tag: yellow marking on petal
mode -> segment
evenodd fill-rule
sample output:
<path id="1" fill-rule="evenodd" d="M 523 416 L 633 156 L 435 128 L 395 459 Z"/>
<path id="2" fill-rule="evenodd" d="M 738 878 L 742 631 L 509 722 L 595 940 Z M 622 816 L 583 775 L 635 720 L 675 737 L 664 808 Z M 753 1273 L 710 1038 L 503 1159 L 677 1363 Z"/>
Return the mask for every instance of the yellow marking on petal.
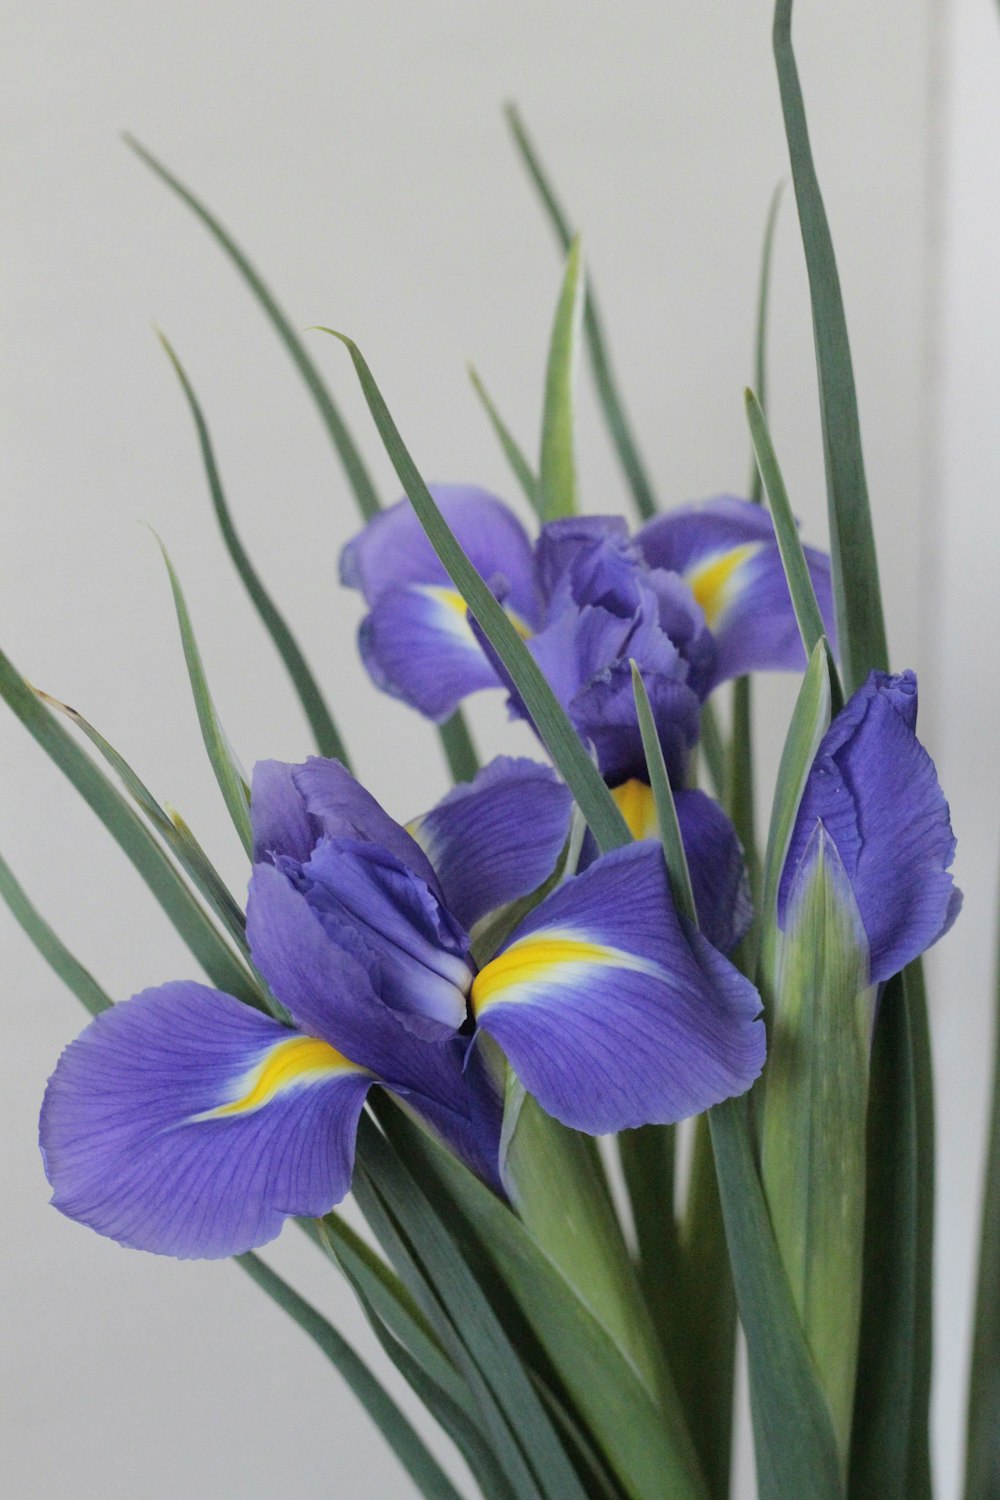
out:
<path id="1" fill-rule="evenodd" d="M 659 837 L 659 830 L 655 802 L 651 787 L 647 784 L 633 778 L 610 790 L 612 798 L 618 808 L 633 838 L 639 840 Z"/>
<path id="2" fill-rule="evenodd" d="M 660 975 L 658 966 L 638 956 L 612 946 L 593 942 L 572 934 L 550 930 L 531 935 L 519 940 L 484 966 L 474 980 L 470 996 L 472 1012 L 478 1015 L 490 1002 L 518 1000 L 517 990 L 540 983 L 570 983 L 581 965 L 619 968 Z"/>
<path id="3" fill-rule="evenodd" d="M 737 574 L 747 561 L 760 550 L 761 543 L 749 543 L 714 555 L 689 570 L 684 576 L 703 612 L 709 629 L 715 629 L 729 607 L 738 588 Z"/>
<path id="4" fill-rule="evenodd" d="M 466 602 L 457 590 L 441 586 L 428 585 L 424 587 L 424 592 L 435 599 L 461 619 L 462 623 L 468 627 Z M 504 606 L 504 610 L 521 639 L 529 639 L 534 632 L 510 607 Z"/>
<path id="5" fill-rule="evenodd" d="M 270 1103 L 276 1096 L 297 1085 L 318 1082 L 340 1072 L 366 1072 L 324 1041 L 306 1036 L 297 1036 L 276 1044 L 244 1080 L 245 1092 L 238 1098 L 194 1117 L 200 1120 L 250 1113 Z"/>

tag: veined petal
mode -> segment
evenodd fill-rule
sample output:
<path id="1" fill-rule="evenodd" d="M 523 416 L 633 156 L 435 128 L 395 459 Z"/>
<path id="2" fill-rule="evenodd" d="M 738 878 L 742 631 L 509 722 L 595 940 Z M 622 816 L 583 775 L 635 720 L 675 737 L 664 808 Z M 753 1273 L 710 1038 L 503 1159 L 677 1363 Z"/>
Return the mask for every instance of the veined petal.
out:
<path id="1" fill-rule="evenodd" d="M 629 538 L 625 519 L 615 516 L 571 516 L 547 523 L 542 529 L 534 551 L 539 583 L 547 604 L 547 614 L 550 621 L 568 603 L 597 606 L 622 617 L 631 618 L 638 606 L 638 580 L 642 560 L 635 543 Z"/>
<path id="2" fill-rule="evenodd" d="M 357 1122 L 372 1077 L 325 1042 L 279 1025 L 224 993 L 182 981 L 149 990 L 99 1015 L 64 1053 L 47 1088 L 41 1116 L 40 1142 L 56 1208 L 127 1246 L 185 1258 L 216 1258 L 245 1252 L 276 1237 L 288 1215 L 321 1216 L 344 1196 L 350 1187 Z"/>
<path id="3" fill-rule="evenodd" d="M 431 484 L 430 492 L 455 536 L 483 579 L 506 597 L 513 611 L 532 629 L 539 623 L 539 607 L 531 543 L 516 516 L 498 498 L 473 485 Z M 345 586 L 359 589 L 371 607 L 391 588 L 411 584 L 430 584 L 452 589 L 452 584 L 408 500 L 404 498 L 375 517 L 344 549 L 341 556 L 340 577 Z"/>
<path id="4" fill-rule="evenodd" d="M 962 902 L 949 871 L 955 848 L 948 809 L 932 760 L 913 733 L 916 713 L 916 677 L 909 671 L 896 677 L 873 672 L 834 720 L 821 743 L 803 793 L 779 887 L 778 920 L 783 926 L 797 871 L 819 821 L 835 845 L 855 897 L 869 945 L 872 983 L 886 980 L 939 939 L 952 925 Z"/>
<path id="5" fill-rule="evenodd" d="M 748 1089 L 763 1065 L 765 1043 L 758 992 L 698 933 L 685 927 L 673 909 L 661 848 L 646 841 L 616 850 L 558 889 L 530 915 L 496 957 L 480 971 L 472 990 L 472 1005 L 478 1024 L 498 1040 L 518 1077 L 546 1110 L 568 1126 L 595 1134 L 651 1123 L 673 1122 Z"/>
<path id="6" fill-rule="evenodd" d="M 250 809 L 254 863 L 269 858 L 276 854 L 303 860 L 307 859 L 318 832 L 309 815 L 303 799 L 293 781 L 294 766 L 276 759 L 256 762 L 252 772 Z"/>
<path id="7" fill-rule="evenodd" d="M 312 845 L 323 835 L 333 838 L 351 838 L 381 846 L 425 881 L 432 889 L 436 889 L 436 876 L 423 851 L 407 831 L 388 814 L 368 791 L 337 761 L 320 757 L 309 757 L 304 764 L 292 768 L 292 780 L 316 826 L 317 833 Z"/>
<path id="8" fill-rule="evenodd" d="M 630 663 L 626 660 L 614 666 L 575 696 L 569 713 L 581 737 L 593 746 L 602 775 L 611 784 L 646 775 L 646 762 L 635 706 Z M 673 785 L 682 783 L 689 755 L 698 738 L 701 703 L 686 682 L 655 673 L 644 678 L 668 775 Z"/>
<path id="9" fill-rule="evenodd" d="M 408 826 L 436 872 L 447 906 L 468 931 L 485 914 L 535 889 L 552 873 L 568 834 L 572 805 L 571 795 L 549 767 L 528 760 L 497 757 L 470 782 L 455 787 L 434 809 Z"/>
<path id="10" fill-rule="evenodd" d="M 465 602 L 450 583 L 442 584 L 416 584 L 387 588 L 379 597 L 359 629 L 359 647 L 365 667 L 378 687 L 412 706 L 438 723 L 449 717 L 467 695 L 479 690 L 499 686 L 501 682 L 481 647 L 468 618 Z"/>
<path id="11" fill-rule="evenodd" d="M 717 656 L 710 686 L 751 671 L 777 669 L 802 670 L 805 659 L 770 516 L 760 506 L 727 495 L 700 505 L 681 508 L 654 520 L 639 533 L 638 541 L 650 566 L 677 571 L 691 589 L 716 640 Z M 835 647 L 835 625 L 829 557 L 808 546 L 804 553 L 828 636 Z"/>
<path id="12" fill-rule="evenodd" d="M 708 941 L 722 953 L 729 953 L 744 936 L 752 921 L 753 909 L 743 853 L 733 825 L 723 809 L 701 790 L 674 791 L 675 807 L 685 851 L 700 929 Z M 651 787 L 644 781 L 634 778 L 612 788 L 611 794 L 635 840 L 659 838 L 656 806 Z"/>

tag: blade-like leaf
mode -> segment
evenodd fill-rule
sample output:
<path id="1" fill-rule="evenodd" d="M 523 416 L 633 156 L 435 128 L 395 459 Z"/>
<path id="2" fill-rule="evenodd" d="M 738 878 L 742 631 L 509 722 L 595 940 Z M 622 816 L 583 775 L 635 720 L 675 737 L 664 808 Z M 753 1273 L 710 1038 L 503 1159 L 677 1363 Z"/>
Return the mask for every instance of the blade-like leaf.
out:
<path id="1" fill-rule="evenodd" d="M 347 346 L 377 428 L 398 475 L 428 537 L 456 587 L 512 677 L 541 738 L 573 794 L 602 851 L 630 842 L 627 827 L 599 774 L 541 672 L 508 617 L 458 543 L 429 492 L 398 431 L 364 357 L 352 339 L 331 329 L 324 329 Z"/>
<path id="2" fill-rule="evenodd" d="M 311 728 L 320 754 L 337 759 L 351 769 L 341 737 L 310 668 L 292 632 L 261 581 L 235 529 L 226 499 L 208 427 L 200 404 L 189 379 L 174 349 L 161 333 L 160 339 L 180 382 L 194 421 L 215 514 L 229 555 L 254 606 L 285 666 Z"/>
<path id="3" fill-rule="evenodd" d="M 584 329 L 594 376 L 603 413 L 616 451 L 632 493 L 639 516 L 644 520 L 652 519 L 657 509 L 654 494 L 625 412 L 612 370 L 593 286 L 588 277 L 584 311 Z M 564 255 L 569 251 L 573 236 L 570 226 L 516 108 L 508 104 L 506 115 L 521 157 L 543 205 Z"/>
<path id="4" fill-rule="evenodd" d="M 761 256 L 758 290 L 757 313 L 754 346 L 754 379 L 753 386 L 762 409 L 767 411 L 767 345 L 769 301 L 776 223 L 785 182 L 778 182 L 772 196 L 767 217 Z M 762 499 L 760 475 L 755 461 L 751 466 L 749 496 L 756 504 Z"/>
<path id="5" fill-rule="evenodd" d="M 523 453 L 486 390 L 476 370 L 470 365 L 468 371 L 473 387 L 485 410 L 510 466 L 533 510 L 542 516 L 538 481 Z"/>
<path id="6" fill-rule="evenodd" d="M 525 1315 L 581 1417 L 631 1500 L 685 1500 L 706 1495 L 681 1410 L 669 1386 L 661 1389 L 661 1407 L 655 1406 L 635 1369 L 510 1210 L 427 1134 L 418 1131 L 397 1113 L 393 1139 L 423 1184 L 436 1179 L 454 1208 L 471 1226 L 488 1258 Z"/>
<path id="7" fill-rule="evenodd" d="M 825 638 L 825 629 L 795 519 L 763 411 L 754 393 L 748 389 L 745 393 L 746 413 L 755 455 L 772 514 L 778 546 L 801 638 L 808 658 L 820 640 Z M 839 675 L 827 647 L 831 685 L 831 712 L 835 714 L 842 705 Z"/>
<path id="8" fill-rule="evenodd" d="M 515 1350 L 444 1223 L 390 1146 L 365 1118 L 359 1131 L 360 1173 L 380 1201 L 382 1211 L 396 1221 L 440 1301 L 448 1329 L 446 1347 L 472 1388 L 495 1443 L 503 1446 L 502 1456 L 509 1477 L 526 1496 L 545 1495 L 551 1500 L 584 1500 L 584 1493 L 561 1442 Z"/>
<path id="9" fill-rule="evenodd" d="M 633 691 L 645 758 L 657 816 L 658 825 L 675 906 L 694 926 L 699 925 L 687 861 L 672 792 L 647 692 L 635 660 L 631 664 Z"/>
<path id="10" fill-rule="evenodd" d="M 832 239 L 811 150 L 803 99 L 791 37 L 793 0 L 775 0 L 773 43 L 787 140 L 810 289 L 825 454 L 834 587 L 841 658 L 847 693 L 853 692 L 873 669 L 887 671 L 888 657 L 875 548 L 864 467 L 856 393 L 846 320 Z"/>
<path id="11" fill-rule="evenodd" d="M 1000 1492 L 1000 960 L 998 956 L 996 987 L 995 1048 L 992 1113 L 985 1171 L 978 1278 L 968 1406 L 965 1500 L 990 1500 Z"/>
<path id="12" fill-rule="evenodd" d="M 36 694 L 48 707 L 70 719 L 90 741 L 119 777 L 125 787 L 177 859 L 181 866 L 218 916 L 245 957 L 250 958 L 245 936 L 245 916 L 193 834 L 179 814 L 160 805 L 148 788 L 114 747 L 75 709 L 37 688 Z"/>
<path id="13" fill-rule="evenodd" d="M 319 411 L 322 420 L 337 452 L 363 518 L 369 521 L 379 510 L 378 497 L 361 457 L 317 369 L 288 319 L 259 275 L 240 248 L 207 207 L 138 141 L 126 134 L 125 142 L 152 170 L 197 216 L 232 262 L 261 306 L 300 373 Z"/>
<path id="14" fill-rule="evenodd" d="M 212 700 L 190 617 L 178 577 L 163 543 L 157 538 L 168 572 L 190 684 L 204 744 L 230 816 L 248 855 L 252 857 L 253 843 L 249 811 L 249 789 L 228 740 Z"/>
<path id="15" fill-rule="evenodd" d="M 539 490 L 542 520 L 547 521 L 574 514 L 579 507 L 574 452 L 575 396 L 584 290 L 584 270 L 581 244 L 578 238 L 571 243 L 551 335 L 545 386 L 539 471 Z"/>
<path id="16" fill-rule="evenodd" d="M 463 713 L 459 710 L 438 727 L 438 733 L 452 779 L 455 783 L 468 782 L 474 779 L 480 767 L 476 750 Z"/>
<path id="17" fill-rule="evenodd" d="M 49 709 L 44 706 L 7 657 L 0 652 L 0 693 L 20 720 L 76 788 L 132 862 L 183 939 L 214 985 L 257 1007 L 267 1008 L 267 998 L 229 947 L 159 844 L 106 776 L 72 738 Z"/>
<path id="18" fill-rule="evenodd" d="M 717 799 L 724 803 L 727 798 L 727 782 L 728 778 L 726 749 L 714 704 L 709 701 L 702 705 L 699 744 L 711 784 Z"/>
<path id="19" fill-rule="evenodd" d="M 313 1341 L 339 1372 L 373 1420 L 426 1500 L 462 1500 L 461 1496 L 406 1417 L 353 1348 L 326 1319 L 256 1255 L 251 1252 L 234 1258 L 253 1280 Z"/>
<path id="20" fill-rule="evenodd" d="M 4 859 L 0 855 L 0 893 L 25 933 L 62 982 L 72 991 L 93 1017 L 114 1003 L 93 977 L 66 947 L 33 905 Z"/>
<path id="21" fill-rule="evenodd" d="M 818 1386 L 775 1241 L 754 1160 L 746 1099 L 732 1099 L 712 1109 L 709 1115 L 718 1180 L 738 1306 L 747 1342 L 760 1500 L 842 1500 L 843 1492 L 835 1441 L 825 1400 Z"/>

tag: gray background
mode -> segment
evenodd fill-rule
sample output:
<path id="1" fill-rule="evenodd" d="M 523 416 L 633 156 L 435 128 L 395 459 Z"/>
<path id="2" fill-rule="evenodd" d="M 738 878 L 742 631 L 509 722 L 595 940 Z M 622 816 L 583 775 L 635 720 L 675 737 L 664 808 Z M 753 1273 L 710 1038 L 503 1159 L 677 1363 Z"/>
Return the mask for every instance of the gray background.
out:
<path id="1" fill-rule="evenodd" d="M 354 655 L 358 602 L 336 586 L 336 553 L 356 525 L 352 504 L 307 396 L 242 286 L 190 216 L 119 143 L 128 127 L 201 193 L 250 250 L 299 327 L 329 322 L 358 338 L 426 475 L 479 482 L 513 497 L 513 487 L 464 374 L 472 358 L 517 434 L 533 448 L 558 261 L 501 125 L 500 102 L 517 98 L 581 227 L 642 449 L 667 504 L 745 486 L 748 460 L 740 393 L 749 376 L 759 244 L 769 195 L 786 168 L 765 4 L 424 0 L 193 4 L 13 0 L 1 63 L 8 293 L 4 305 L 2 644 L 32 681 L 75 704 L 122 750 L 158 794 L 179 807 L 238 890 L 246 874 L 200 748 L 163 571 L 146 522 L 163 535 L 182 577 L 222 716 L 242 759 L 303 757 L 310 742 L 277 662 L 229 567 L 211 519 L 190 422 L 151 325 L 171 336 L 206 406 L 238 525 L 337 704 L 364 779 L 398 817 L 428 806 L 446 784 L 431 731 L 368 687 Z M 969 1290 L 991 1042 L 989 986 L 998 793 L 995 631 L 999 528 L 997 191 L 1000 37 L 989 0 L 800 3 L 796 35 L 817 160 L 837 244 L 855 357 L 894 661 L 921 671 L 923 729 L 952 800 L 967 913 L 931 967 L 941 1107 L 939 1365 L 936 1446 L 944 1496 L 956 1495 Z M 15 1499 L 407 1497 L 409 1483 L 321 1359 L 230 1265 L 185 1265 L 122 1252 L 52 1212 L 33 1137 L 44 1080 L 82 1016 L 2 910 L 5 974 L 3 1333 L 0 1349 L 5 1490 Z M 193 970 L 185 952 L 108 838 L 12 718 L 0 720 L 0 847 L 66 940 L 116 996 Z M 789 199 L 778 230 L 772 320 L 771 427 L 809 539 L 825 540 L 823 481 L 805 278 Z M 367 1351 L 370 1342 L 347 1292 L 294 1230 L 268 1254 Z M 619 509 L 623 493 L 586 384 L 579 445 L 586 508 Z M 389 499 L 397 492 L 339 346 L 308 335 Z M 769 682 L 758 698 L 769 739 L 762 795 L 789 703 L 789 683 Z M 476 712 L 483 747 L 529 747 L 493 699 Z"/>

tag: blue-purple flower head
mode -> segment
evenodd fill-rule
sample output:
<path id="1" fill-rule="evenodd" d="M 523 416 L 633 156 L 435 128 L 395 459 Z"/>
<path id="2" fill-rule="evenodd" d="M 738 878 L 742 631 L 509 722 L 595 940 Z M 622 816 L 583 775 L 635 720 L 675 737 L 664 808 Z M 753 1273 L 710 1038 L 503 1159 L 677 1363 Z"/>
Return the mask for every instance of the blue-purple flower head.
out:
<path id="1" fill-rule="evenodd" d="M 698 731 L 701 705 L 709 692 L 726 679 L 755 669 L 801 669 L 804 657 L 770 517 L 756 505 L 728 497 L 674 511 L 650 523 L 632 538 L 620 517 L 572 517 L 544 525 L 535 546 L 503 503 L 481 490 L 439 485 L 431 490 L 453 532 L 507 611 L 579 733 L 593 746 L 603 775 L 611 786 L 646 773 L 632 695 L 630 659 L 643 673 L 671 779 L 679 786 Z M 524 715 L 523 705 L 499 661 L 474 626 L 406 500 L 375 518 L 343 551 L 341 580 L 362 591 L 370 611 L 360 627 L 361 652 L 376 684 L 438 721 L 449 716 L 467 694 L 487 687 L 506 686 L 514 713 Z M 815 591 L 831 638 L 834 631 L 829 562 L 823 554 L 806 548 Z"/>
<path id="2" fill-rule="evenodd" d="M 183 1257 L 237 1254 L 273 1238 L 289 1215 L 323 1215 L 349 1190 L 358 1120 L 370 1087 L 380 1084 L 400 1097 L 479 1175 L 500 1191 L 500 1098 L 476 1037 L 489 1033 L 542 1107 L 572 1127 L 595 1133 L 680 1118 L 748 1088 L 762 1067 L 764 1043 L 757 993 L 712 944 L 676 916 L 659 845 L 643 841 L 601 858 L 542 901 L 482 967 L 473 958 L 471 933 L 486 915 L 537 888 L 555 869 L 570 826 L 570 796 L 548 768 L 523 761 L 498 761 L 404 830 L 336 762 L 314 759 L 299 767 L 264 761 L 253 778 L 254 858 L 246 931 L 254 964 L 292 1019 L 286 1026 L 201 983 L 179 982 L 146 991 L 98 1017 L 64 1053 L 45 1095 L 40 1140 L 58 1208 L 124 1244 Z"/>
<path id="3" fill-rule="evenodd" d="M 946 933 L 959 913 L 962 899 L 949 870 L 956 850 L 947 806 L 932 760 L 916 737 L 917 685 L 913 672 L 891 675 L 873 672 L 834 720 L 821 743 L 805 786 L 783 869 L 778 895 L 778 923 L 783 928 L 793 919 L 798 893 L 804 888 L 814 859 L 836 857 L 843 872 L 843 889 L 850 890 L 868 949 L 870 983 L 877 985 L 898 972 Z"/>

